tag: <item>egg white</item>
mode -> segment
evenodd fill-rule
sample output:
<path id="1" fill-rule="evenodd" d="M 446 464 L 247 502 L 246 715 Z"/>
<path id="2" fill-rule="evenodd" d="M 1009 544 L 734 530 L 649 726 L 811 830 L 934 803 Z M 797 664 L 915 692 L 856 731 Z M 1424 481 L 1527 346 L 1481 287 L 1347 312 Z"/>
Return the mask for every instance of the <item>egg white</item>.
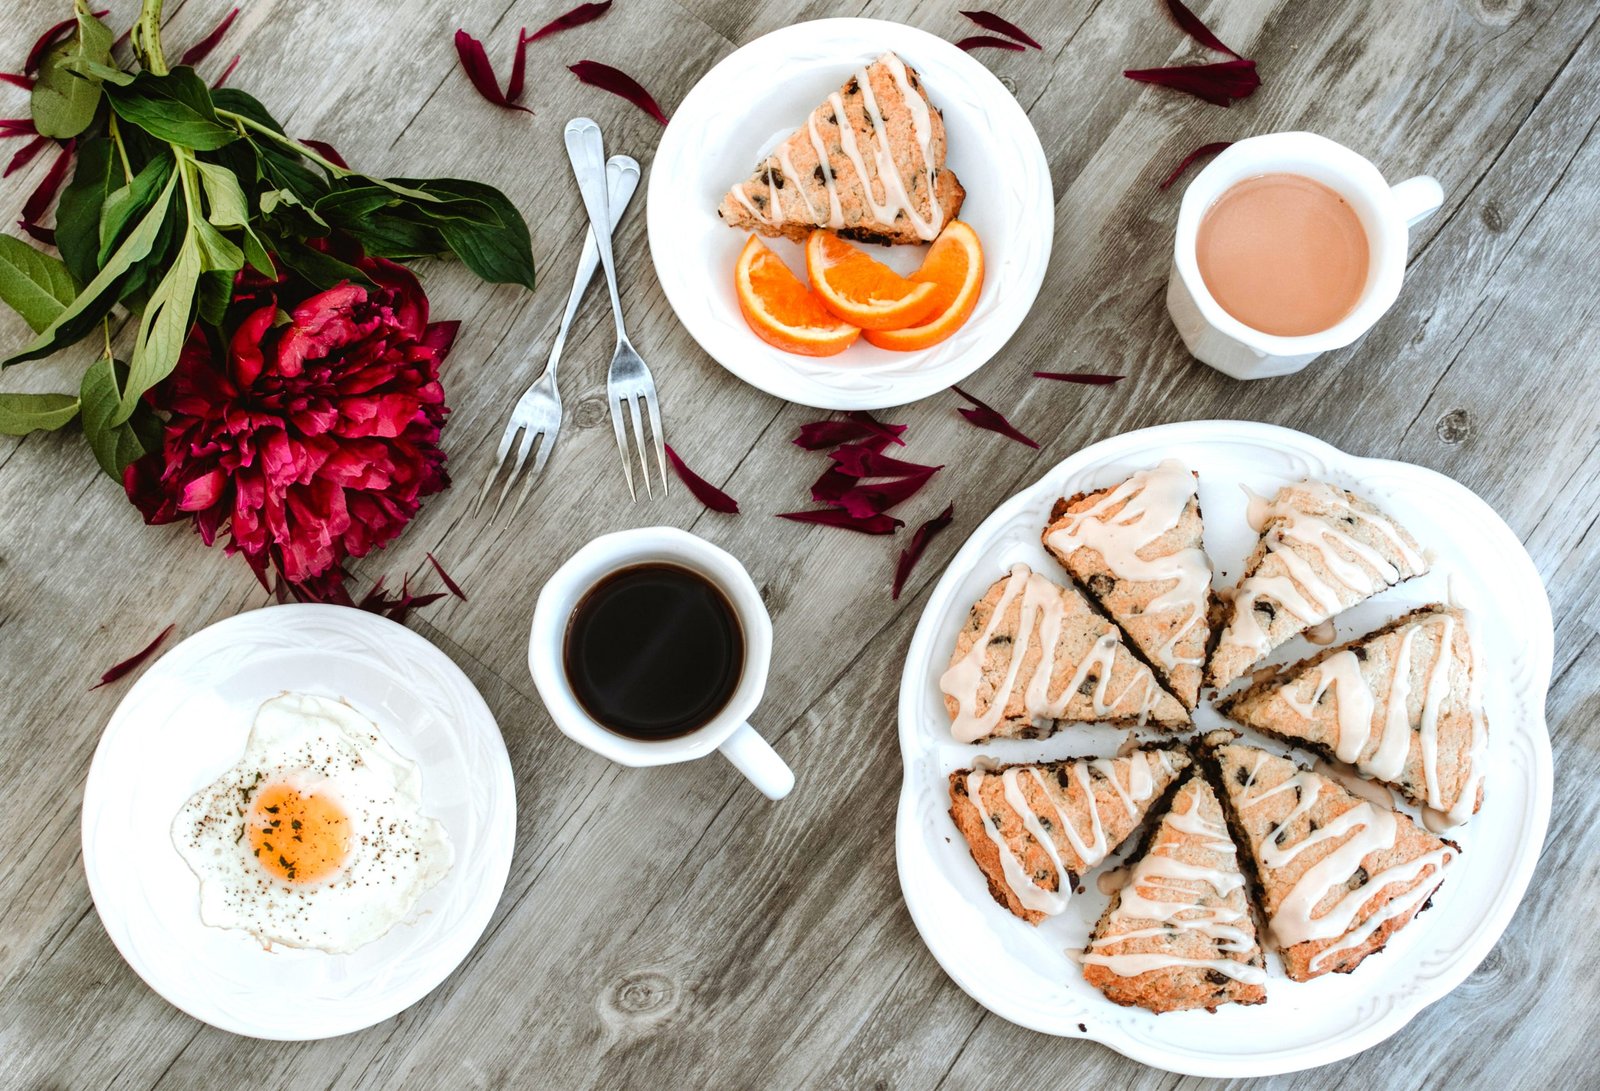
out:
<path id="1" fill-rule="evenodd" d="M 453 849 L 443 825 L 422 813 L 420 768 L 388 745 L 373 724 L 344 703 L 312 695 L 286 693 L 261 705 L 240 761 L 185 803 L 173 822 L 172 837 L 177 850 L 200 881 L 199 915 L 206 925 L 247 930 L 261 942 L 347 954 L 383 935 L 408 916 L 424 893 L 442 879 L 453 863 Z M 349 819 L 350 854 L 342 867 L 319 883 L 288 883 L 267 872 L 252 856 L 246 824 L 254 791 L 270 783 L 286 783 L 306 794 L 325 794 L 336 800 Z"/>

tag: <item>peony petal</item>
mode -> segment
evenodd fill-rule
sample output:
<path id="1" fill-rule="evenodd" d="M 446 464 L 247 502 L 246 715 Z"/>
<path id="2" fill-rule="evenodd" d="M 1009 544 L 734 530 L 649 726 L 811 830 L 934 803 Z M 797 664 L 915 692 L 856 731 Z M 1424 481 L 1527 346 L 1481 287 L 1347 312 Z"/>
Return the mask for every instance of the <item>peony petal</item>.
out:
<path id="1" fill-rule="evenodd" d="M 892 534 L 899 527 L 904 525 L 903 521 L 885 514 L 879 514 L 858 518 L 839 508 L 827 508 L 814 510 L 779 513 L 778 517 L 801 523 L 847 529 L 870 535 L 881 535 Z"/>
<path id="2" fill-rule="evenodd" d="M 12 156 L 1 177 L 7 177 L 26 166 L 42 151 L 53 142 L 52 138 L 39 136 L 31 140 Z"/>
<path id="3" fill-rule="evenodd" d="M 799 436 L 792 442 L 806 450 L 818 450 L 871 439 L 885 438 L 889 441 L 904 446 L 904 440 L 900 438 L 908 426 L 878 422 L 869 412 L 852 411 L 842 420 L 826 420 L 801 425 Z"/>
<path id="4" fill-rule="evenodd" d="M 857 485 L 841 494 L 835 504 L 854 517 L 861 518 L 881 514 L 911 498 L 927 484 L 938 468 L 934 468 L 923 474 L 911 475 L 872 485 Z"/>
<path id="5" fill-rule="evenodd" d="M 503 108 L 532 113 L 529 109 L 509 100 L 499 86 L 493 70 L 481 41 L 473 38 L 462 29 L 457 29 L 455 36 L 455 44 L 460 62 L 474 87 L 485 100 Z M 519 43 L 519 51 L 524 47 Z"/>
<path id="6" fill-rule="evenodd" d="M 325 158 L 342 168 L 349 169 L 349 164 L 333 145 L 322 141 L 308 138 L 300 142 L 312 148 Z"/>
<path id="7" fill-rule="evenodd" d="M 581 4 L 551 21 L 526 38 L 528 42 L 536 41 L 564 30 L 579 26 L 598 19 L 612 7 L 611 0 L 604 0 L 604 2 L 591 2 Z"/>
<path id="8" fill-rule="evenodd" d="M 1087 385 L 1111 385 L 1122 380 L 1126 376 L 1089 373 L 1040 371 L 1033 371 L 1033 376 L 1037 378 Z"/>
<path id="9" fill-rule="evenodd" d="M 969 52 L 975 49 L 984 48 L 994 48 L 1023 53 L 1027 47 L 1017 42 L 997 37 L 985 35 L 964 37 L 955 43 L 958 48 Z"/>
<path id="10" fill-rule="evenodd" d="M 1013 23 L 994 13 L 982 10 L 962 10 L 961 14 L 984 29 L 1001 34 L 1038 49 L 1042 49 L 1041 44 Z"/>
<path id="11" fill-rule="evenodd" d="M 263 337 L 272 329 L 276 314 L 276 305 L 270 304 L 254 311 L 241 323 L 230 342 L 230 364 L 234 380 L 241 389 L 248 389 L 253 385 L 264 367 Z"/>
<path id="12" fill-rule="evenodd" d="M 687 465 L 668 443 L 664 448 L 668 461 L 677 477 L 684 483 L 694 497 L 710 510 L 726 514 L 739 514 L 739 503 L 723 491 L 702 478 L 691 469 Z"/>
<path id="13" fill-rule="evenodd" d="M 969 394 L 957 386 L 950 387 L 960 396 L 973 403 L 974 408 L 958 408 L 958 412 L 971 423 L 978 427 L 1001 434 L 1035 449 L 1040 445 L 1016 428 L 1000 413 L 992 407 Z"/>
<path id="14" fill-rule="evenodd" d="M 213 91 L 223 87 L 236 69 L 242 59 L 242 54 L 235 54 L 220 74 L 209 86 Z"/>
<path id="15" fill-rule="evenodd" d="M 47 243 L 54 243 L 54 231 L 37 226 L 52 203 L 65 180 L 75 149 L 75 140 L 66 140 L 62 145 L 45 176 L 24 204 L 19 225 L 33 237 Z"/>
<path id="16" fill-rule="evenodd" d="M 1166 5 L 1175 22 L 1192 38 L 1211 49 L 1229 54 L 1237 58 L 1241 56 L 1222 42 L 1181 0 L 1166 0 Z"/>
<path id="17" fill-rule="evenodd" d="M 1203 65 L 1167 67 L 1124 71 L 1124 76 L 1137 81 L 1154 84 L 1187 93 L 1223 107 L 1250 96 L 1261 84 L 1253 60 L 1234 59 L 1229 61 Z"/>
<path id="18" fill-rule="evenodd" d="M 217 503 L 221 496 L 226 482 L 225 476 L 220 469 L 213 469 L 195 477 L 183 486 L 178 506 L 181 511 L 194 512 L 208 508 Z"/>
<path id="19" fill-rule="evenodd" d="M 892 599 L 898 600 L 907 578 L 928 545 L 936 535 L 950 525 L 953 520 L 953 503 L 939 515 L 921 524 L 915 531 L 909 544 L 901 553 L 897 562 L 891 592 Z"/>
<path id="20" fill-rule="evenodd" d="M 664 127 L 668 122 L 668 117 L 645 88 L 630 76 L 618 69 L 606 64 L 590 60 L 582 60 L 568 68 L 581 82 L 602 89 L 625 99 L 659 121 Z"/>
<path id="21" fill-rule="evenodd" d="M 451 594 L 463 601 L 467 601 L 467 597 L 462 589 L 451 577 L 441 564 L 431 552 L 427 552 L 426 556 Z"/>
<path id="22" fill-rule="evenodd" d="M 115 682 L 136 669 L 148 659 L 171 634 L 175 628 L 175 623 L 167 626 L 145 647 L 126 659 L 116 664 L 106 671 L 95 686 L 90 687 L 91 691 Z"/>
<path id="23" fill-rule="evenodd" d="M 1197 160 L 1217 154 L 1231 146 L 1232 141 L 1218 141 L 1202 145 L 1191 151 L 1159 185 L 1159 189 L 1166 190 Z"/>
<path id="24" fill-rule="evenodd" d="M 24 75 L 32 75 L 37 72 L 46 52 L 53 46 L 67 37 L 69 33 L 76 30 L 78 20 L 74 17 L 60 21 L 46 30 L 35 42 L 27 55 L 23 69 Z M 108 8 L 93 12 L 95 18 L 103 18 L 110 13 Z"/>
<path id="25" fill-rule="evenodd" d="M 212 52 L 239 14 L 239 8 L 235 7 L 220 21 L 218 25 L 203 38 L 181 54 L 178 64 L 196 66 Z"/>
<path id="26" fill-rule="evenodd" d="M 928 475 L 944 467 L 919 464 L 885 455 L 875 444 L 862 443 L 838 447 L 829 455 L 833 462 L 843 472 L 857 478 L 868 477 L 896 477 L 910 475 Z"/>

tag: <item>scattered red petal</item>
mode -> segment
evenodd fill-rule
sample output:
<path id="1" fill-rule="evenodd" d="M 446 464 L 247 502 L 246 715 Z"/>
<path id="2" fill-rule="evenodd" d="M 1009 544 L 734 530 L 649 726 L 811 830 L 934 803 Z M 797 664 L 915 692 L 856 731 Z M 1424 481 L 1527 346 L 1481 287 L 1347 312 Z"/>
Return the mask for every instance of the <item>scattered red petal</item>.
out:
<path id="1" fill-rule="evenodd" d="M 668 124 L 668 117 L 642 85 L 622 71 L 606 64 L 590 60 L 582 60 L 568 68 L 582 82 L 622 97 L 653 117 L 663 125 Z"/>
<path id="2" fill-rule="evenodd" d="M 501 91 L 482 43 L 468 34 L 462 29 L 458 29 L 455 35 L 455 44 L 460 62 L 473 85 L 484 99 L 500 107 L 532 113 L 528 108 L 513 102 Z M 522 47 L 519 43 L 519 54 Z"/>
<path id="3" fill-rule="evenodd" d="M 911 498 L 927 484 L 938 468 L 934 467 L 922 473 L 891 479 L 880 484 L 865 485 L 859 484 L 841 493 L 834 503 L 853 517 L 863 518 L 884 513 Z"/>
<path id="4" fill-rule="evenodd" d="M 1194 95 L 1216 105 L 1227 107 L 1233 102 L 1249 97 L 1261 84 L 1253 60 L 1236 59 L 1230 61 L 1194 66 L 1178 66 L 1123 71 L 1125 77 Z"/>
<path id="5" fill-rule="evenodd" d="M 508 100 L 514 102 L 520 101 L 525 84 L 527 44 L 533 40 L 527 36 L 525 28 L 519 28 L 518 39 L 511 75 L 508 81 L 505 95 Z"/>
<path id="6" fill-rule="evenodd" d="M 1176 23 L 1195 40 L 1212 49 L 1238 58 L 1242 56 L 1226 45 L 1180 0 L 1166 0 L 1166 6 Z"/>
<path id="7" fill-rule="evenodd" d="M 670 445 L 664 445 L 665 453 L 676 475 L 702 504 L 711 510 L 727 514 L 738 514 L 740 509 L 737 501 L 721 490 L 695 473 L 676 453 Z"/>
<path id="8" fill-rule="evenodd" d="M 898 527 L 905 525 L 902 520 L 883 514 L 870 515 L 864 518 L 857 518 L 840 508 L 828 508 L 815 510 L 779 513 L 778 517 L 802 523 L 847 529 L 870 535 L 891 535 Z"/>
<path id="9" fill-rule="evenodd" d="M 239 8 L 235 7 L 223 18 L 215 28 L 181 55 L 179 63 L 183 65 L 195 66 L 205 59 L 214 49 L 239 14 Z"/>
<path id="10" fill-rule="evenodd" d="M 1219 141 L 1205 144 L 1195 149 L 1187 155 L 1169 175 L 1160 183 L 1159 188 L 1163 190 L 1167 189 L 1196 161 L 1219 153 L 1231 145 L 1232 141 Z"/>
<path id="11" fill-rule="evenodd" d="M 169 624 L 143 649 L 126 659 L 114 665 L 102 675 L 99 682 L 94 686 L 90 687 L 91 691 L 113 683 L 124 677 L 144 663 L 175 629 L 175 624 Z"/>
<path id="12" fill-rule="evenodd" d="M 458 584 L 451 577 L 430 551 L 425 555 L 451 594 L 463 601 L 467 601 L 467 596 Z"/>
<path id="13" fill-rule="evenodd" d="M 963 398 L 973 403 L 975 408 L 958 408 L 958 412 L 971 423 L 978 427 L 1001 434 L 1038 450 L 1039 444 L 1014 427 L 1004 416 L 992 407 L 956 386 L 950 388 Z"/>
<path id="14" fill-rule="evenodd" d="M 330 143 L 312 139 L 305 139 L 301 142 L 312 148 L 325 158 L 342 168 L 349 169 L 349 165 L 339 152 Z"/>
<path id="15" fill-rule="evenodd" d="M 962 10 L 961 14 L 983 28 L 1003 35 L 1042 50 L 1041 44 L 1014 24 L 998 15 L 984 10 Z"/>
<path id="16" fill-rule="evenodd" d="M 896 566 L 892 589 L 892 599 L 898 600 L 906 580 L 928 545 L 936 535 L 953 522 L 953 503 L 939 515 L 923 523 L 915 530 L 909 544 L 901 553 Z"/>
<path id="17" fill-rule="evenodd" d="M 13 173 L 23 168 L 30 162 L 47 146 L 52 143 L 52 138 L 40 136 L 35 138 L 14 154 L 0 177 L 8 177 Z"/>
<path id="18" fill-rule="evenodd" d="M 1110 385 L 1122 380 L 1126 376 L 1089 373 L 1038 371 L 1034 371 L 1032 376 L 1039 378 L 1088 385 Z"/>
<path id="19" fill-rule="evenodd" d="M 610 0 L 598 3 L 583 3 L 548 23 L 526 39 L 531 42 L 542 39 L 547 36 L 591 22 L 603 16 L 612 5 Z"/>
<path id="20" fill-rule="evenodd" d="M 28 76 L 20 73 L 0 72 L 0 81 L 31 91 L 34 85 L 34 80 Z"/>
<path id="21" fill-rule="evenodd" d="M 35 239 L 53 245 L 55 236 L 53 230 L 40 227 L 39 222 L 52 203 L 65 180 L 75 147 L 75 140 L 63 142 L 49 170 L 39 185 L 24 204 L 19 225 Z"/>
<path id="22" fill-rule="evenodd" d="M 66 37 L 68 33 L 76 29 L 78 19 L 74 17 L 62 21 L 47 29 L 36 41 L 28 53 L 23 69 L 24 75 L 32 75 L 36 73 L 45 54 L 51 47 Z M 109 9 L 103 9 L 93 13 L 96 18 L 102 18 L 109 14 Z"/>
<path id="23" fill-rule="evenodd" d="M 811 492 L 812 498 L 816 502 L 834 504 L 846 492 L 856 485 L 858 478 L 833 465 L 813 483 Z"/>
<path id="24" fill-rule="evenodd" d="M 906 425 L 888 424 L 877 421 L 871 414 L 863 411 L 852 411 L 842 420 L 828 420 L 802 424 L 799 435 L 793 443 L 807 450 L 818 450 L 843 444 L 876 440 L 904 445 L 904 440 L 899 438 L 906 429 Z"/>
<path id="25" fill-rule="evenodd" d="M 992 36 L 979 35 L 963 38 L 955 43 L 957 47 L 965 51 L 970 51 L 980 48 L 995 48 L 1011 51 L 1022 52 L 1026 50 L 1026 46 L 1014 41 Z"/>
<path id="26" fill-rule="evenodd" d="M 19 137 L 34 137 L 39 135 L 32 118 L 22 118 L 0 119 L 0 139 Z"/>
<path id="27" fill-rule="evenodd" d="M 210 85 L 212 90 L 221 89 L 230 77 L 242 59 L 242 54 L 235 54 L 223 71 Z"/>
<path id="28" fill-rule="evenodd" d="M 944 467 L 920 464 L 884 455 L 878 446 L 868 443 L 840 446 L 830 454 L 830 458 L 843 473 L 856 478 L 895 477 L 929 474 Z"/>

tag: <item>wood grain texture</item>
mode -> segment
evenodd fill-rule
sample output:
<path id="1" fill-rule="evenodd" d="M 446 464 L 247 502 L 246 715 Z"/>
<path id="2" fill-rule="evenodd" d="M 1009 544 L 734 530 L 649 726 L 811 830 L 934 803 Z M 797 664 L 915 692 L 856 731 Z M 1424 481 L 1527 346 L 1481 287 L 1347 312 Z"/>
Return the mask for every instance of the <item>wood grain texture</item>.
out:
<path id="1" fill-rule="evenodd" d="M 505 0 L 251 0 L 203 73 L 244 54 L 231 82 L 259 95 L 295 134 L 320 137 L 374 172 L 474 176 L 503 187 L 530 220 L 542 288 L 487 288 L 442 263 L 422 269 L 437 315 L 464 321 L 445 379 L 454 411 L 444 437 L 460 487 L 432 500 L 399 544 L 357 566 L 358 581 L 425 572 L 431 549 L 472 596 L 431 607 L 411 623 L 464 666 L 500 719 L 520 789 L 518 849 L 505 895 L 484 940 L 439 990 L 392 1021 L 338 1040 L 289 1046 L 238 1039 L 193 1021 L 153 994 L 117 956 L 90 904 L 79 857 L 78 805 L 96 738 L 127 684 L 88 691 L 98 674 L 175 620 L 181 637 L 264 600 L 246 568 L 179 528 L 146 528 L 72 433 L 0 440 L 0 909 L 0 1087 L 301 1087 L 800 1087 L 1198 1086 L 1087 1043 L 1043 1037 L 986 1014 L 947 979 L 914 933 L 895 878 L 892 823 L 900 773 L 894 726 L 898 671 L 927 588 L 969 530 L 1004 498 L 1083 445 L 1132 428 L 1190 418 L 1252 418 L 1300 428 L 1356 454 L 1408 459 L 1454 476 L 1486 498 L 1525 540 L 1551 590 L 1558 658 L 1548 707 L 1556 761 L 1555 803 L 1545 859 L 1504 939 L 1468 981 L 1384 1044 L 1314 1075 L 1339 1086 L 1576 1087 L 1600 1084 L 1600 949 L 1585 912 L 1600 899 L 1600 734 L 1600 369 L 1600 141 L 1600 26 L 1593 0 L 1400 0 L 1396 3 L 1217 0 L 1197 7 L 1223 39 L 1259 61 L 1265 87 L 1229 111 L 1118 78 L 1119 69 L 1201 59 L 1152 0 L 1021 0 L 1002 9 L 1046 44 L 1044 52 L 978 54 L 1013 87 L 1046 147 L 1057 195 L 1056 244 L 1044 289 L 1021 333 L 969 386 L 1044 444 L 1036 453 L 963 423 L 946 393 L 894 413 L 911 427 L 909 457 L 949 466 L 902 514 L 913 525 L 955 501 L 957 527 L 935 542 L 898 604 L 888 598 L 895 544 L 772 519 L 802 502 L 819 462 L 787 442 L 808 412 L 746 388 L 711 362 L 676 323 L 653 279 L 639 210 L 620 229 L 621 281 L 636 341 L 654 365 L 672 442 L 694 467 L 742 501 L 741 517 L 705 514 L 680 487 L 665 501 L 628 503 L 599 386 L 610 343 L 604 308 L 586 306 L 567 345 L 567 426 L 546 481 L 514 527 L 465 516 L 512 402 L 551 340 L 583 222 L 560 143 L 561 122 L 586 112 L 648 169 L 659 126 L 625 103 L 573 81 L 563 67 L 583 56 L 625 67 L 670 111 L 704 71 L 739 44 L 798 19 L 852 13 L 902 20 L 951 39 L 970 32 L 953 3 L 621 0 L 605 20 L 533 46 L 525 117 L 481 102 L 456 67 L 449 35 L 463 25 L 504 65 L 518 26 L 538 26 L 570 4 Z M 692 528 L 743 558 L 773 611 L 777 646 L 760 726 L 798 773 L 796 795 L 773 806 L 718 760 L 651 771 L 622 770 L 571 744 L 549 724 L 523 662 L 527 619 L 539 584 L 577 545 L 598 533 L 657 521 Z M 1192 146 L 1287 128 L 1317 131 L 1366 153 L 1394 179 L 1427 170 L 1444 182 L 1446 206 L 1416 230 L 1400 303 L 1359 343 L 1292 377 L 1241 385 L 1189 359 L 1166 318 L 1162 296 L 1178 196 L 1155 185 Z M 60 0 L 19 0 L 0 24 L 0 58 L 19 59 L 37 31 L 67 12 Z M 197 40 L 227 8 L 226 0 L 171 3 L 168 48 Z M 72 389 L 86 356 L 8 370 L 5 389 Z M 1126 373 L 1116 388 L 1089 389 L 1031 380 L 1034 367 Z M 0 220 L 12 221 L 46 167 L 44 159 L 0 185 Z M 0 345 L 20 344 L 26 328 L 0 314 Z M 1 114 L 24 113 L 23 93 L 0 86 Z M 109 0 L 120 29 L 134 4 Z"/>

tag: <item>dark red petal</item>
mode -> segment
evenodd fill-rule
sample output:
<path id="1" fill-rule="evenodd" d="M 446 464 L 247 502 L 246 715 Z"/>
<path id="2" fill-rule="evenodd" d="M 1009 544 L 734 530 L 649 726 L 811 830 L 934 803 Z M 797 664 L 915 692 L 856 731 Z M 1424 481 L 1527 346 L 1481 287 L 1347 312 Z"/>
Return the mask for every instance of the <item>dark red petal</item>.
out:
<path id="1" fill-rule="evenodd" d="M 996 14 L 982 10 L 962 10 L 961 14 L 983 28 L 1017 40 L 1038 49 L 1043 49 L 1039 42 L 1011 22 Z"/>
<path id="2" fill-rule="evenodd" d="M 937 534 L 953 522 L 953 503 L 939 515 L 921 524 L 915 531 L 908 546 L 902 551 L 897 562 L 892 587 L 892 598 L 898 600 L 906 580 L 928 545 Z"/>
<path id="3" fill-rule="evenodd" d="M 830 453 L 830 458 L 841 471 L 853 477 L 894 477 L 929 474 L 944 467 L 920 464 L 887 456 L 874 444 L 862 443 L 839 447 Z"/>
<path id="4" fill-rule="evenodd" d="M 1227 107 L 1233 102 L 1249 97 L 1260 85 L 1254 60 L 1236 60 L 1196 66 L 1180 66 L 1124 71 L 1124 76 L 1137 81 L 1154 84 L 1194 95 L 1216 105 Z"/>
<path id="5" fill-rule="evenodd" d="M 842 493 L 835 503 L 853 517 L 862 518 L 883 513 L 911 498 L 925 486 L 938 469 L 934 468 L 923 473 L 892 479 L 879 484 L 857 485 Z"/>
<path id="6" fill-rule="evenodd" d="M 817 502 L 833 504 L 847 491 L 855 486 L 858 478 L 834 466 L 822 474 L 812 485 L 811 494 L 813 500 Z"/>
<path id="7" fill-rule="evenodd" d="M 34 80 L 26 75 L 18 73 L 0 72 L 0 81 L 31 91 L 34 85 Z"/>
<path id="8" fill-rule="evenodd" d="M 54 243 L 54 232 L 39 226 L 39 222 L 52 203 L 65 180 L 75 147 L 75 141 L 69 140 L 64 142 L 45 177 L 24 204 L 19 224 L 31 235 L 41 241 Z"/>
<path id="9" fill-rule="evenodd" d="M 235 54 L 223 71 L 210 85 L 212 90 L 221 89 L 230 77 L 242 59 L 242 54 Z"/>
<path id="10" fill-rule="evenodd" d="M 36 73 L 45 53 L 55 44 L 66 37 L 67 33 L 76 29 L 78 19 L 74 17 L 60 22 L 47 29 L 36 41 L 28 53 L 23 69 L 24 74 L 29 75 Z M 102 18 L 109 14 L 109 8 L 94 12 L 95 18 Z"/>
<path id="11" fill-rule="evenodd" d="M 101 676 L 99 683 L 91 687 L 91 691 L 115 682 L 137 668 L 146 661 L 175 629 L 175 624 L 169 624 L 143 649 L 126 659 L 114 665 Z"/>
<path id="12" fill-rule="evenodd" d="M 779 513 L 778 517 L 801 523 L 847 529 L 870 535 L 891 535 L 898 527 L 905 525 L 902 520 L 883 514 L 872 515 L 865 518 L 856 518 L 839 507 L 806 511 Z"/>
<path id="13" fill-rule="evenodd" d="M 195 66 L 205 59 L 217 45 L 236 18 L 240 9 L 235 7 L 223 18 L 215 28 L 181 55 L 179 63 L 183 65 Z"/>
<path id="14" fill-rule="evenodd" d="M 23 168 L 47 146 L 52 143 L 52 138 L 40 136 L 35 138 L 14 154 L 0 177 L 8 177 L 13 173 Z"/>
<path id="15" fill-rule="evenodd" d="M 959 408 L 958 412 L 971 423 L 978 427 L 993 431 L 1031 447 L 1037 449 L 1040 445 L 1017 429 L 998 411 L 956 386 L 952 386 L 952 390 L 962 397 L 974 404 L 975 408 Z"/>
<path id="16" fill-rule="evenodd" d="M 462 589 L 451 577 L 431 552 L 427 552 L 426 556 L 451 594 L 463 601 L 467 601 L 467 597 Z"/>
<path id="17" fill-rule="evenodd" d="M 39 135 L 32 118 L 22 118 L 0 119 L 0 139 L 20 137 L 34 137 Z"/>
<path id="18" fill-rule="evenodd" d="M 1219 141 L 1205 144 L 1191 151 L 1159 185 L 1159 189 L 1166 190 L 1197 160 L 1217 154 L 1224 150 L 1231 145 L 1232 141 Z"/>
<path id="19" fill-rule="evenodd" d="M 905 441 L 899 438 L 906 429 L 905 425 L 881 423 L 864 411 L 853 411 L 843 420 L 830 420 L 814 422 L 802 425 L 798 437 L 792 442 L 807 450 L 816 450 L 878 438 L 885 438 L 889 441 L 903 446 Z"/>
<path id="20" fill-rule="evenodd" d="M 1126 376 L 1089 373 L 1038 371 L 1033 371 L 1033 377 L 1087 385 L 1110 385 L 1122 380 Z"/>
<path id="21" fill-rule="evenodd" d="M 738 514 L 740 509 L 736 500 L 695 473 L 676 453 L 670 445 L 664 445 L 665 452 L 675 474 L 701 503 L 711 510 L 727 514 Z"/>
<path id="22" fill-rule="evenodd" d="M 484 99 L 503 108 L 519 110 L 531 113 L 526 107 L 510 102 L 500 88 L 482 43 L 459 28 L 455 35 L 455 44 L 460 62 L 473 85 Z"/>
<path id="23" fill-rule="evenodd" d="M 526 40 L 535 41 L 567 29 L 582 25 L 600 18 L 612 5 L 610 0 L 603 2 L 581 4 L 543 26 Z"/>
<path id="24" fill-rule="evenodd" d="M 1216 51 L 1227 53 L 1237 58 L 1239 54 L 1226 45 L 1180 0 L 1166 0 L 1166 5 L 1175 22 L 1188 34 L 1197 41 Z"/>
<path id="25" fill-rule="evenodd" d="M 520 28 L 518 34 L 518 39 L 511 74 L 507 84 L 505 95 L 508 100 L 515 102 L 520 100 L 525 84 L 527 44 L 533 39 L 526 36 L 526 28 Z"/>
<path id="26" fill-rule="evenodd" d="M 312 148 L 325 158 L 342 168 L 349 169 L 349 164 L 331 144 L 310 138 L 302 140 L 302 143 Z"/>
<path id="27" fill-rule="evenodd" d="M 1014 41 L 992 36 L 979 35 L 963 38 L 955 43 L 957 47 L 965 51 L 970 51 L 980 48 L 995 48 L 1011 51 L 1022 52 L 1026 50 L 1026 46 Z"/>
<path id="28" fill-rule="evenodd" d="M 668 117 L 643 86 L 625 73 L 609 65 L 590 60 L 582 60 L 568 68 L 582 82 L 622 97 L 653 117 L 663 125 L 668 124 Z"/>

